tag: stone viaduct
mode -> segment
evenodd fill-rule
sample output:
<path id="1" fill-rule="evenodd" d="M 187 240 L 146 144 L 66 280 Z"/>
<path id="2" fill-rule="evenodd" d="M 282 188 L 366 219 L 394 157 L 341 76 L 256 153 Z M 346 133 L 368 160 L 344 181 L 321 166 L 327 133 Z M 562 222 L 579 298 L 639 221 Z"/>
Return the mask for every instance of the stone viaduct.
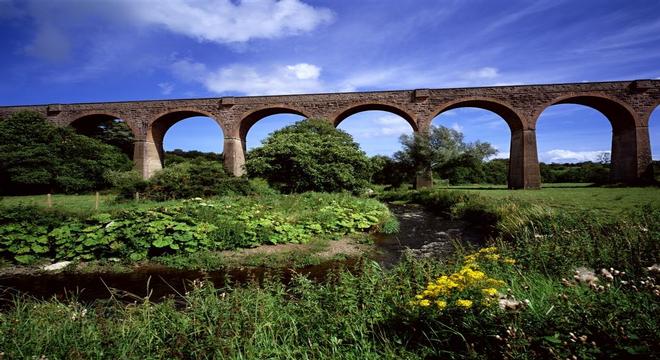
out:
<path id="1" fill-rule="evenodd" d="M 237 176 L 244 174 L 247 133 L 254 124 L 266 116 L 283 113 L 302 115 L 307 118 L 323 118 L 337 126 L 346 118 L 361 111 L 378 110 L 391 112 L 404 118 L 416 133 L 428 133 L 434 117 L 448 110 L 464 107 L 474 107 L 489 110 L 499 115 L 507 123 L 511 133 L 508 184 L 510 188 L 540 188 L 540 177 L 535 130 L 538 117 L 548 107 L 555 104 L 580 104 L 596 109 L 608 118 L 612 127 L 611 182 L 636 182 L 651 177 L 651 153 L 648 126 L 651 113 L 660 103 L 660 80 L 637 80 L 630 81 L 438 89 L 426 89 L 391 91 L 241 97 L 64 104 L 0 107 L 0 118 L 21 110 L 35 110 L 57 125 L 80 127 L 89 126 L 101 119 L 123 119 L 132 130 L 135 138 L 134 155 L 135 167 L 146 179 L 163 167 L 163 136 L 173 124 L 188 117 L 205 116 L 212 118 L 220 125 L 224 135 L 224 163 L 227 170 Z"/>

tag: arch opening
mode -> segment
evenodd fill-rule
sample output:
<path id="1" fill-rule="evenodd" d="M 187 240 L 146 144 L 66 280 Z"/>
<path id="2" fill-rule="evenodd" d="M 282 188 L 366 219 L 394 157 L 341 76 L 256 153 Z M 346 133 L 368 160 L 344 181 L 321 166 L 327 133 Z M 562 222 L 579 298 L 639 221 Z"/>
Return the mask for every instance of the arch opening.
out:
<path id="1" fill-rule="evenodd" d="M 606 181 L 602 180 L 598 182 L 627 183 L 635 183 L 645 176 L 648 169 L 643 169 L 641 156 L 643 151 L 637 129 L 638 123 L 633 111 L 626 105 L 614 99 L 601 95 L 568 95 L 551 101 L 542 111 L 537 118 L 537 122 L 549 107 L 564 105 L 569 105 L 585 107 L 599 114 L 601 118 L 605 117 L 610 123 L 611 135 L 611 144 L 609 154 L 609 174 Z M 566 124 L 567 128 L 564 128 L 564 137 L 569 137 L 572 131 L 585 125 L 584 121 L 575 120 L 572 124 Z M 607 159 L 603 158 L 599 162 L 607 162 Z M 574 143 L 582 143 L 576 139 Z M 598 178 L 594 174 L 593 179 Z M 596 151 L 600 149 L 592 149 Z M 584 143 L 583 146 L 589 143 Z"/>
<path id="2" fill-rule="evenodd" d="M 341 121 L 337 128 L 351 135 L 360 148 L 370 157 L 374 170 L 369 180 L 372 183 L 397 187 L 403 184 L 413 184 L 416 179 L 415 169 L 409 166 L 401 158 L 403 146 L 400 139 L 404 135 L 411 136 L 415 133 L 415 129 L 407 119 L 393 112 L 380 110 L 364 110 L 348 116 Z"/>
<path id="3" fill-rule="evenodd" d="M 112 145 L 118 148 L 132 160 L 134 155 L 134 146 L 135 136 L 133 131 L 129 125 L 123 120 L 117 116 L 109 114 L 91 114 L 80 117 L 71 122 L 70 125 L 77 133 L 97 139 L 107 144 Z"/>
<path id="4" fill-rule="evenodd" d="M 370 111 L 377 111 L 390 113 L 402 118 L 409 123 L 409 124 L 415 132 L 419 130 L 418 126 L 414 118 L 404 110 L 392 105 L 375 103 L 370 103 L 366 104 L 362 104 L 354 106 L 344 110 L 334 118 L 333 123 L 336 128 L 347 118 L 359 113 Z"/>
<path id="5" fill-rule="evenodd" d="M 542 112 L 537 121 L 537 132 L 541 179 L 544 184 L 557 183 L 604 183 L 609 182 L 611 174 L 612 140 L 613 126 L 608 126 L 608 117 L 596 108 L 586 105 L 569 102 L 560 102 L 547 108 Z"/>
<path id="6" fill-rule="evenodd" d="M 652 170 L 655 181 L 660 182 L 660 105 L 657 105 L 651 113 L 649 120 L 648 128 L 649 132 L 651 152 L 652 156 Z"/>
<path id="7" fill-rule="evenodd" d="M 153 143 L 156 150 L 160 167 L 166 166 L 192 158 L 204 158 L 211 160 L 223 161 L 223 146 L 224 132 L 220 123 L 208 114 L 196 111 L 182 110 L 168 113 L 155 120 L 151 125 L 147 134 L 147 143 Z M 152 158 L 150 161 L 156 160 Z"/>
<path id="8" fill-rule="evenodd" d="M 241 140 L 244 144 L 244 148 L 251 148 L 259 145 L 264 138 L 269 134 L 281 127 L 289 125 L 309 117 L 298 110 L 286 107 L 270 107 L 252 112 L 244 117 L 241 121 L 240 125 L 239 134 Z M 255 131 L 250 134 L 250 130 L 256 125 Z"/>
<path id="9" fill-rule="evenodd" d="M 512 143 L 512 132 L 523 129 L 521 120 L 514 111 L 501 104 L 479 100 L 470 100 L 452 104 L 442 109 L 431 121 L 431 132 L 442 133 L 446 149 L 445 163 L 440 163 L 433 169 L 436 177 L 448 182 L 453 185 L 472 184 L 511 185 L 510 172 L 510 158 Z"/>
<path id="10" fill-rule="evenodd" d="M 375 110 L 365 110 L 344 118 L 337 128 L 349 133 L 365 152 L 370 156 L 375 156 L 379 155 L 391 157 L 396 152 L 401 150 L 401 145 L 400 140 L 401 135 L 411 135 L 416 131 L 406 119 L 392 112 Z"/>

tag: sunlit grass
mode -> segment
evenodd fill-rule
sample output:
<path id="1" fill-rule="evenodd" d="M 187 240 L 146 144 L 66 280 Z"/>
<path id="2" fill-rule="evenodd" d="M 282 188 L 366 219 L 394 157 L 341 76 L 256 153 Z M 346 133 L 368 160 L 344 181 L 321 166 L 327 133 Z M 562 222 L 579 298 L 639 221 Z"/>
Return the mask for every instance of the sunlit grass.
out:
<path id="1" fill-rule="evenodd" d="M 451 186 L 450 189 L 467 191 L 477 193 L 484 196 L 496 198 L 508 198 L 524 200 L 562 209 L 590 209 L 611 212 L 617 212 L 647 204 L 660 203 L 660 188 L 656 187 L 591 187 L 587 184 L 546 184 L 539 190 L 508 190 L 504 185 L 483 185 Z"/>

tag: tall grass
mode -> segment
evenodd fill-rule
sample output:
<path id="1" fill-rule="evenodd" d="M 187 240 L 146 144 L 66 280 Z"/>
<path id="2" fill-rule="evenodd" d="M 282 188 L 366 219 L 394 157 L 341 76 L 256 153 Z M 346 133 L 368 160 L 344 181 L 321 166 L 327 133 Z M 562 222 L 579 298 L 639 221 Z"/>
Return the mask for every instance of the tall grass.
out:
<path id="1" fill-rule="evenodd" d="M 18 298 L 11 309 L 0 313 L 0 349 L 8 358 L 27 358 L 44 355 L 50 359 L 101 358 L 167 359 L 172 358 L 289 359 L 366 359 L 498 357 L 526 358 L 579 356 L 584 358 L 658 354 L 660 341 L 656 331 L 660 317 L 656 300 L 651 293 L 630 291 L 617 286 L 605 292 L 595 292 L 583 286 L 564 287 L 557 281 L 535 272 L 527 273 L 518 268 L 500 270 L 495 276 L 506 279 L 512 295 L 531 302 L 522 312 L 510 313 L 495 309 L 481 311 L 455 310 L 443 312 L 412 307 L 409 303 L 426 282 L 447 271 L 447 267 L 436 262 L 406 259 L 388 272 L 369 260 L 363 260 L 357 273 L 340 271 L 322 283 L 315 283 L 301 276 L 287 287 L 274 279 L 265 283 L 217 289 L 203 282 L 194 282 L 184 296 L 161 303 L 152 303 L 146 300 L 128 306 L 114 301 L 84 305 L 74 301 L 40 301 Z M 572 343 L 570 332 L 590 339 L 585 343 Z"/>

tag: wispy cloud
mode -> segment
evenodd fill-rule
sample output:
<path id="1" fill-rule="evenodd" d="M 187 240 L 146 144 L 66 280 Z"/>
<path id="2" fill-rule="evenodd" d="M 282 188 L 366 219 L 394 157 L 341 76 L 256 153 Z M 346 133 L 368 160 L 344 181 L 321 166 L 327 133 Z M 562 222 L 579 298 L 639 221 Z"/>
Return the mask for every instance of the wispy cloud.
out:
<path id="1" fill-rule="evenodd" d="M 472 80 L 489 79 L 493 79 L 499 76 L 498 69 L 491 67 L 484 67 L 479 69 L 466 72 L 465 78 Z"/>
<path id="2" fill-rule="evenodd" d="M 554 149 L 544 153 L 541 157 L 541 161 L 553 163 L 552 162 L 558 163 L 573 162 L 596 161 L 601 154 L 605 153 L 609 154 L 611 152 L 607 150 L 593 151 L 575 151 L 563 149 Z"/>
<path id="3" fill-rule="evenodd" d="M 263 38 L 268 39 L 307 32 L 332 21 L 334 16 L 330 9 L 314 7 L 298 0 L 287 0 L 279 1 L 273 0 L 245 1 L 237 2 L 228 0 L 198 1 L 173 0 L 152 2 L 148 1 L 136 1 L 130 0 L 125 2 L 130 16 L 141 24 L 161 26 L 173 32 L 200 40 L 221 43 L 243 42 L 253 39 Z"/>
<path id="4" fill-rule="evenodd" d="M 32 42 L 24 47 L 24 51 L 29 55 L 54 62 L 59 62 L 67 60 L 70 58 L 70 43 L 68 37 L 60 30 L 50 24 L 45 24 L 40 26 L 35 37 Z"/>
<path id="5" fill-rule="evenodd" d="M 174 84 L 167 82 L 162 82 L 157 84 L 160 89 L 162 94 L 164 95 L 168 95 L 171 94 L 174 89 Z"/>
<path id="6" fill-rule="evenodd" d="M 171 68 L 175 76 L 182 80 L 201 83 L 207 90 L 217 94 L 234 93 L 253 95 L 288 94 L 315 92 L 321 91 L 324 87 L 319 78 L 321 74 L 321 68 L 313 64 L 301 63 L 291 65 L 275 66 L 265 70 L 245 65 L 229 65 L 214 70 L 210 69 L 204 64 L 185 59 L 174 62 Z"/>

